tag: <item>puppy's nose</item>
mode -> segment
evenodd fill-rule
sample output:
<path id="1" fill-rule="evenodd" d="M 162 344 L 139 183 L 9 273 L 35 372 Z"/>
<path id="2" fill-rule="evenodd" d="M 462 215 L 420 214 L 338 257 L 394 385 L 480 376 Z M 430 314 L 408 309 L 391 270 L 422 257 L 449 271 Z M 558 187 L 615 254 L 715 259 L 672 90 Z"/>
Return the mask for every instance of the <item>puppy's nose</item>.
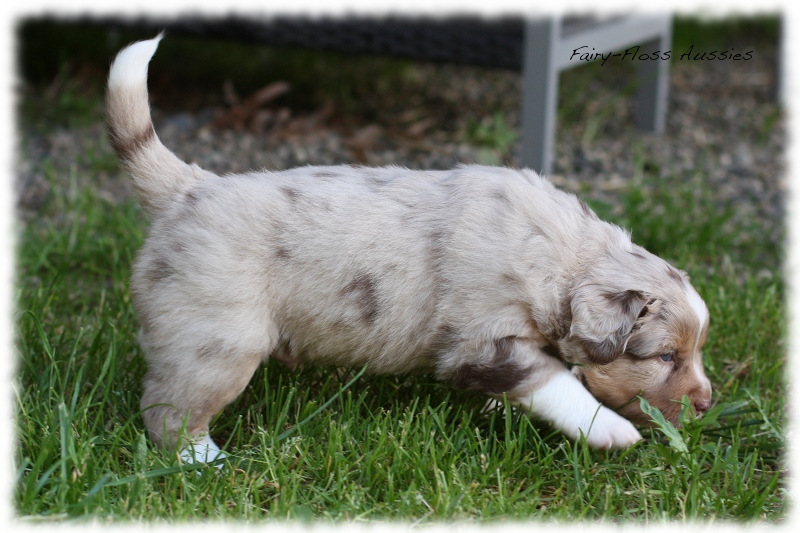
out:
<path id="1" fill-rule="evenodd" d="M 710 399 L 700 399 L 695 401 L 694 401 L 693 405 L 694 409 L 697 414 L 701 414 L 707 411 L 710 407 Z"/>

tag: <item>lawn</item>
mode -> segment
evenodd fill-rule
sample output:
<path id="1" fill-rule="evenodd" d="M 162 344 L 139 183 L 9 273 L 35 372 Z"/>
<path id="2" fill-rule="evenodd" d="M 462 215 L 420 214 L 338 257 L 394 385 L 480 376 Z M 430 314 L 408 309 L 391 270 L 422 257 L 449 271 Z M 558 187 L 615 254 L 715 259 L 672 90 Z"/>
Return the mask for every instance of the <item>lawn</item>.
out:
<path id="1" fill-rule="evenodd" d="M 293 372 L 273 361 L 261 367 L 243 394 L 212 423 L 214 439 L 228 450 L 229 462 L 223 469 L 182 465 L 176 455 L 155 448 L 146 438 L 139 410 L 140 382 L 146 366 L 136 341 L 138 327 L 129 292 L 130 265 L 146 234 L 147 221 L 134 201 L 110 201 L 79 179 L 77 166 L 49 165 L 44 173 L 49 189 L 35 216 L 17 222 L 14 328 L 19 370 L 13 384 L 17 446 L 13 456 L 13 503 L 18 519 L 31 522 L 95 519 L 113 522 L 207 520 L 399 521 L 406 523 L 588 520 L 606 523 L 739 522 L 782 523 L 787 513 L 786 287 L 781 269 L 784 251 L 760 236 L 761 220 L 715 201 L 702 177 L 641 175 L 620 192 L 618 205 L 587 198 L 601 216 L 632 230 L 634 241 L 687 271 L 711 312 L 712 324 L 705 350 L 706 371 L 714 387 L 712 409 L 698 420 L 688 413 L 680 430 L 667 423 L 643 431 L 644 440 L 626 451 L 595 451 L 571 441 L 508 405 L 486 406 L 484 397 L 453 390 L 427 377 L 373 377 L 357 369 L 305 369 Z M 62 101 L 66 121 L 97 121 L 93 105 Z M 81 172 L 104 174 L 118 171 L 113 160 L 89 154 L 81 160 Z M 97 137 L 96 153 L 108 153 L 105 138 Z"/>

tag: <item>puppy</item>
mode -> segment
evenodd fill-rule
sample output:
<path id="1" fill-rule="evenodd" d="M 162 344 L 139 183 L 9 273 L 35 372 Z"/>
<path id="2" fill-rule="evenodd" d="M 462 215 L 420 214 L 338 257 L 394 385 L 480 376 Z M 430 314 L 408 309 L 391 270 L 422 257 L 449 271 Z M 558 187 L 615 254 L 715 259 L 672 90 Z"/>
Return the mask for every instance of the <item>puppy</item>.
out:
<path id="1" fill-rule="evenodd" d="M 583 201 L 558 190 L 531 170 L 466 165 L 449 171 L 414 171 L 402 168 L 304 167 L 286 171 L 219 176 L 181 161 L 160 142 L 151 123 L 146 82 L 148 64 L 162 36 L 126 47 L 113 62 L 108 81 L 107 114 L 111 142 L 153 224 L 133 269 L 132 290 L 141 327 L 140 342 L 148 363 L 142 402 L 145 422 L 152 440 L 170 448 L 184 442 L 183 456 L 190 461 L 214 459 L 221 453 L 208 435 L 210 420 L 241 393 L 260 363 L 271 357 L 292 363 L 366 366 L 373 373 L 429 372 L 458 388 L 506 398 L 575 439 L 583 435 L 591 447 L 606 449 L 626 448 L 642 438 L 630 421 L 649 423 L 633 399 L 640 394 L 676 423 L 683 394 L 689 397 L 697 414 L 710 408 L 711 387 L 700 360 L 710 321 L 707 308 L 684 274 L 632 242 L 624 230 L 600 220 Z"/>

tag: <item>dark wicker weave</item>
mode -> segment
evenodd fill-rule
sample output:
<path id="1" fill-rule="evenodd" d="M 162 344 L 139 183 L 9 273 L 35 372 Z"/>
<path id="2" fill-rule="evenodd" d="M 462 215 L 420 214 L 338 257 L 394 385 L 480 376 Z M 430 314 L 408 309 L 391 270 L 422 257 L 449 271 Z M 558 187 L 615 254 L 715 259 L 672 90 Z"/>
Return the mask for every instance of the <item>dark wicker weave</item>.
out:
<path id="1" fill-rule="evenodd" d="M 98 18 L 84 19 L 79 22 L 156 32 L 163 29 L 175 34 L 216 38 L 280 46 L 287 46 L 353 53 L 382 55 L 426 61 L 454 63 L 519 70 L 522 66 L 522 56 L 524 33 L 524 20 L 520 18 L 483 19 L 478 17 L 426 18 L 305 18 L 291 17 L 259 18 L 230 15 L 224 18 L 186 17 L 175 19 L 142 18 L 136 19 L 116 19 Z"/>

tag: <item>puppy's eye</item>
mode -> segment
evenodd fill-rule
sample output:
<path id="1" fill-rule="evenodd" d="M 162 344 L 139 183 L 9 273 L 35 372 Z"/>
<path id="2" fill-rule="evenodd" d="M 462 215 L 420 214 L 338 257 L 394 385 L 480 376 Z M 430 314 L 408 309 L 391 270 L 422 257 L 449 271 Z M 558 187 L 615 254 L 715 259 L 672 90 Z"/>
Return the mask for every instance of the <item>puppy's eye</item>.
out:
<path id="1" fill-rule="evenodd" d="M 659 356 L 661 360 L 666 362 L 674 360 L 673 359 L 673 354 L 671 353 L 666 353 L 668 354 L 663 354 Z"/>

